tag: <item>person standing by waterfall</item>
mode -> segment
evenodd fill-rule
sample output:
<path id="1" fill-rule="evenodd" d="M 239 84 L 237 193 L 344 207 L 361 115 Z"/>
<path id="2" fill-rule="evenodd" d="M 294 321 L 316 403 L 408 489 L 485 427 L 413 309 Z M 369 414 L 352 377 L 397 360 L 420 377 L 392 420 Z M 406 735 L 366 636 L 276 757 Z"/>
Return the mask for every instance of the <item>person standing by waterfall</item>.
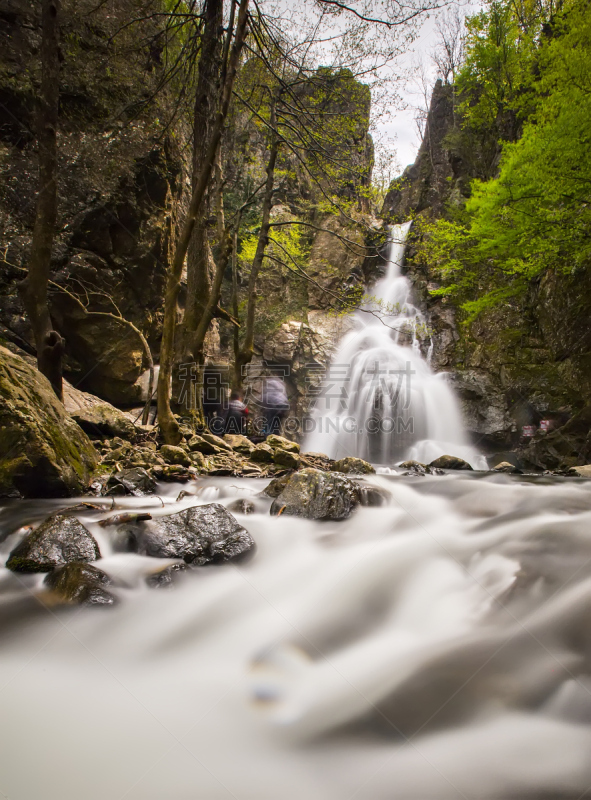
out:
<path id="1" fill-rule="evenodd" d="M 264 381 L 261 403 L 264 412 L 265 420 L 265 435 L 276 434 L 280 433 L 282 422 L 290 408 L 287 392 L 283 380 L 277 377 L 267 377 Z"/>

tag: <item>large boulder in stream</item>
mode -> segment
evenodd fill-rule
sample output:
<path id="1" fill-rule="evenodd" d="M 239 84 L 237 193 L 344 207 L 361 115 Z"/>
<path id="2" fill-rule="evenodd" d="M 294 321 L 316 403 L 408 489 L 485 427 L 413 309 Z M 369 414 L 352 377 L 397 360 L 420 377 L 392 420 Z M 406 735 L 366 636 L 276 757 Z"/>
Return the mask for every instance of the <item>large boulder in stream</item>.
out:
<path id="1" fill-rule="evenodd" d="M 86 434 L 69 416 L 55 395 L 48 380 L 22 358 L 0 346 L 0 496 L 17 495 L 43 497 L 81 494 L 88 484 L 91 473 L 97 465 L 98 456 Z"/>
<path id="2" fill-rule="evenodd" d="M 161 558 L 182 558 L 186 563 L 196 566 L 239 559 L 254 549 L 255 543 L 248 531 L 240 525 L 233 515 L 221 504 L 213 503 L 205 505 L 192 507 L 172 515 L 160 517 L 149 522 L 127 527 L 128 539 L 130 547 L 145 555 Z"/>
<path id="3" fill-rule="evenodd" d="M 99 547 L 93 536 L 78 519 L 66 513 L 57 513 L 45 520 L 38 528 L 28 535 L 12 550 L 5 567 L 15 572 L 28 573 L 47 572 L 70 562 L 93 562 L 101 557 Z"/>
<path id="4" fill-rule="evenodd" d="M 346 519 L 361 501 L 359 486 L 343 474 L 334 472 L 328 473 L 312 468 L 306 468 L 291 475 L 288 482 L 272 504 L 270 513 L 274 515 L 284 514 L 304 517 L 317 520 L 337 520 Z"/>
<path id="5" fill-rule="evenodd" d="M 472 466 L 467 462 L 459 457 L 448 455 L 442 455 L 430 463 L 428 466 L 435 469 L 460 470 L 473 470 Z"/>

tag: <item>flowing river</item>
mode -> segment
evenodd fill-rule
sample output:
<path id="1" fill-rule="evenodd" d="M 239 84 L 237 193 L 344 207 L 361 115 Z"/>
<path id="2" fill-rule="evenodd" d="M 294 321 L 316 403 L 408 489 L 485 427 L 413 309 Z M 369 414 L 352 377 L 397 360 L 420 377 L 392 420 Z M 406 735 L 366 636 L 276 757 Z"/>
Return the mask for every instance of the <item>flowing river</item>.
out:
<path id="1" fill-rule="evenodd" d="M 581 800 L 591 792 L 591 482 L 583 480 L 463 472 L 438 476 L 373 475 L 364 480 L 380 488 L 389 499 L 381 507 L 359 508 L 344 522 L 314 522 L 299 518 L 269 516 L 270 500 L 259 495 L 265 481 L 208 478 L 188 486 L 163 485 L 162 498 L 118 499 L 118 507 L 167 514 L 191 505 L 253 497 L 256 513 L 236 516 L 257 541 L 257 552 L 247 563 L 199 568 L 181 575 L 173 589 L 149 589 L 144 578 L 168 561 L 113 552 L 110 532 L 96 523 L 110 511 L 79 516 L 99 542 L 103 558 L 97 564 L 115 580 L 119 603 L 113 607 L 62 607 L 43 603 L 42 575 L 16 575 L 0 568 L 0 616 L 2 652 L 0 667 L 0 797 L 19 800 L 437 800 Z M 0 512 L 2 563 L 22 534 L 19 525 L 40 521 L 64 501 L 27 501 L 8 504 Z M 196 493 L 176 503 L 180 488 Z"/>

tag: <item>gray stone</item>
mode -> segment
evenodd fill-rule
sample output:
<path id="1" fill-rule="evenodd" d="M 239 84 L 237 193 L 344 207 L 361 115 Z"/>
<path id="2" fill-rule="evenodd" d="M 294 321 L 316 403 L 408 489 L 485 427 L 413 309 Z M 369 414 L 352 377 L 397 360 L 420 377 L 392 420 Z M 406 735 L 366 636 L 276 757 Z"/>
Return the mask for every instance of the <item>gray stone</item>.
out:
<path id="1" fill-rule="evenodd" d="M 6 564 L 7 568 L 16 572 L 47 572 L 70 562 L 91 562 L 100 558 L 100 551 L 97 543 L 92 535 L 75 517 L 58 513 L 48 518 L 34 531 L 26 536 L 12 551 Z"/>
<path id="2" fill-rule="evenodd" d="M 108 496 L 119 495 L 131 495 L 137 497 L 141 497 L 153 493 L 156 487 L 156 481 L 146 470 L 140 467 L 136 467 L 112 474 L 109 478 L 104 488 L 103 493 Z"/>
<path id="3" fill-rule="evenodd" d="M 226 508 L 220 504 L 214 503 L 206 505 L 193 507 L 169 516 L 165 516 L 135 527 L 136 545 L 138 552 L 154 557 L 165 558 L 179 558 L 190 564 L 197 566 L 236 559 L 253 550 L 255 543 L 248 531 L 243 528 Z"/>
<path id="4" fill-rule="evenodd" d="M 270 513 L 274 515 L 286 514 L 321 520 L 335 520 L 346 519 L 360 502 L 359 486 L 341 473 L 328 473 L 310 468 L 292 474 L 280 495 L 273 502 Z"/>

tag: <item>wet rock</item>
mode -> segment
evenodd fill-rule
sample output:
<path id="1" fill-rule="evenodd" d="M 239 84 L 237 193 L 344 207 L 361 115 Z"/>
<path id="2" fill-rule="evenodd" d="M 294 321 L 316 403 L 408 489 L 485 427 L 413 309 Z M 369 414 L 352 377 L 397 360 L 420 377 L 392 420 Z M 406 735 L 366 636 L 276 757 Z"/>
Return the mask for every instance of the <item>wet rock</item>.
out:
<path id="1" fill-rule="evenodd" d="M 100 438 L 117 436 L 129 440 L 135 440 L 136 434 L 135 426 L 124 414 L 112 405 L 106 403 L 95 405 L 90 408 L 79 409 L 70 415 L 90 438 Z"/>
<path id="2" fill-rule="evenodd" d="M 188 564 L 184 563 L 176 563 L 178 564 L 173 564 L 147 577 L 146 580 L 147 585 L 152 588 L 172 588 L 178 577 L 187 572 L 190 568 Z"/>
<path id="3" fill-rule="evenodd" d="M 293 472 L 288 472 L 278 477 L 274 478 L 262 492 L 261 494 L 267 495 L 268 497 L 275 498 L 281 494 L 287 485 L 293 474 Z"/>
<path id="4" fill-rule="evenodd" d="M 82 493 L 88 484 L 92 473 L 98 462 L 98 456 L 87 436 L 70 417 L 55 395 L 49 381 L 23 359 L 0 346 L 0 496 L 20 494 L 29 497 L 67 496 Z"/>
<path id="5" fill-rule="evenodd" d="M 492 471 L 503 473 L 516 473 L 520 474 L 522 472 L 515 465 L 509 462 L 505 461 L 501 462 L 494 467 Z"/>
<path id="6" fill-rule="evenodd" d="M 111 579 L 101 570 L 86 563 L 72 562 L 51 571 L 44 580 L 44 585 L 51 589 L 58 597 L 61 602 L 74 604 L 95 605 L 113 605 L 116 601 L 115 596 L 105 589 L 112 584 Z"/>
<path id="7" fill-rule="evenodd" d="M 409 460 L 401 463 L 399 466 L 401 469 L 410 470 L 417 469 L 426 470 L 427 466 L 424 464 L 415 460 Z"/>
<path id="8" fill-rule="evenodd" d="M 591 478 L 591 464 L 585 465 L 573 467 L 568 470 L 568 476 L 575 476 L 587 478 Z"/>
<path id="9" fill-rule="evenodd" d="M 226 508 L 220 504 L 215 503 L 202 506 L 196 506 L 168 516 L 162 517 L 135 528 L 136 545 L 138 552 L 154 557 L 167 558 L 181 558 L 187 563 L 197 566 L 236 559 L 243 556 L 254 548 L 255 544 L 249 533 L 243 528 Z"/>
<path id="10" fill-rule="evenodd" d="M 250 500 L 243 498 L 234 501 L 227 506 L 228 511 L 235 513 L 247 514 L 251 514 L 255 512 L 255 507 L 254 503 Z"/>
<path id="11" fill-rule="evenodd" d="M 274 451 L 275 450 L 265 443 L 260 443 L 254 448 L 249 457 L 251 461 L 262 463 L 273 463 Z"/>
<path id="12" fill-rule="evenodd" d="M 185 466 L 187 467 L 191 465 L 191 460 L 183 448 L 171 445 L 162 445 L 159 452 L 167 464 Z"/>
<path id="13" fill-rule="evenodd" d="M 25 573 L 36 572 L 47 572 L 70 562 L 93 562 L 101 557 L 99 547 L 93 536 L 75 517 L 64 514 L 55 514 L 47 519 L 35 530 L 24 538 L 11 552 L 5 566 L 12 571 Z"/>
<path id="14" fill-rule="evenodd" d="M 294 452 L 280 449 L 276 449 L 273 455 L 273 461 L 280 466 L 289 469 L 298 469 L 300 465 L 300 457 Z"/>
<path id="15" fill-rule="evenodd" d="M 255 445 L 245 436 L 238 434 L 225 434 L 224 439 L 231 447 L 235 451 L 247 456 L 255 449 Z"/>
<path id="16" fill-rule="evenodd" d="M 273 448 L 279 448 L 285 451 L 293 453 L 300 453 L 300 445 L 282 436 L 272 434 L 266 437 L 265 444 Z"/>
<path id="17" fill-rule="evenodd" d="M 335 520 L 346 519 L 360 502 L 360 493 L 358 485 L 342 474 L 334 472 L 328 473 L 311 468 L 307 468 L 291 475 L 287 484 L 281 493 L 274 501 L 271 507 L 271 514 L 275 515 L 286 514 L 321 520 Z"/>
<path id="18" fill-rule="evenodd" d="M 428 466 L 434 468 L 452 470 L 471 470 L 473 469 L 470 464 L 461 458 L 449 455 L 443 455 L 431 462 Z"/>
<path id="19" fill-rule="evenodd" d="M 110 476 L 104 488 L 103 493 L 107 496 L 131 495 L 137 497 L 141 497 L 153 493 L 156 487 L 156 481 L 145 469 L 138 467 L 114 473 Z"/>
<path id="20" fill-rule="evenodd" d="M 362 459 L 354 457 L 345 457 L 333 463 L 330 468 L 333 471 L 341 472 L 346 474 L 350 473 L 363 474 L 370 474 L 375 473 L 375 468 L 368 462 Z"/>

